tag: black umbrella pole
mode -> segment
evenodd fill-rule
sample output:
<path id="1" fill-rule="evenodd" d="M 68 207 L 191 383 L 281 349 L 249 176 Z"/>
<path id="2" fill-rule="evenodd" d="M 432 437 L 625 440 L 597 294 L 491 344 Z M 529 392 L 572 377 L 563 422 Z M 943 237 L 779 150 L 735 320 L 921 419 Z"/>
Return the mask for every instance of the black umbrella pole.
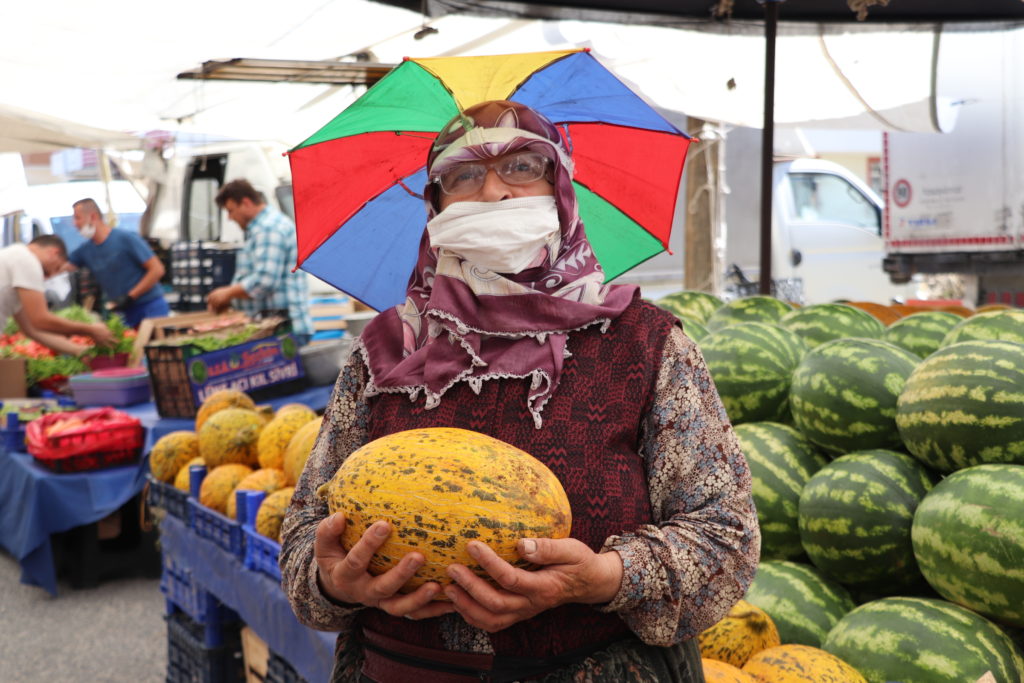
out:
<path id="1" fill-rule="evenodd" d="M 760 259 L 759 268 L 759 292 L 763 295 L 770 295 L 772 278 L 771 266 L 772 260 L 772 198 L 774 126 L 775 49 L 779 8 L 780 0 L 769 0 L 764 3 L 766 19 L 765 28 L 766 47 L 765 60 L 764 108 L 761 165 Z"/>

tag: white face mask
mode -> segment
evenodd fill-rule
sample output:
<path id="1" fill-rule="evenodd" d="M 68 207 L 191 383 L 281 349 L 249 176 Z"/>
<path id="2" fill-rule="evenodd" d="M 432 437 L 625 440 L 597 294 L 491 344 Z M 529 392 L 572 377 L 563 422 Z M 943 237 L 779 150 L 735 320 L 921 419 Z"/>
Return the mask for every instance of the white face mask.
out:
<path id="1" fill-rule="evenodd" d="M 542 248 L 548 246 L 555 250 L 559 234 L 559 221 L 554 196 L 534 196 L 509 199 L 497 202 L 454 202 L 427 223 L 427 228 L 432 247 L 449 252 L 476 265 L 498 273 L 517 274 L 529 266 Z"/>
<path id="2" fill-rule="evenodd" d="M 94 236 L 96 232 L 96 228 L 91 222 L 86 224 L 79 230 L 79 234 L 86 240 L 91 240 Z"/>

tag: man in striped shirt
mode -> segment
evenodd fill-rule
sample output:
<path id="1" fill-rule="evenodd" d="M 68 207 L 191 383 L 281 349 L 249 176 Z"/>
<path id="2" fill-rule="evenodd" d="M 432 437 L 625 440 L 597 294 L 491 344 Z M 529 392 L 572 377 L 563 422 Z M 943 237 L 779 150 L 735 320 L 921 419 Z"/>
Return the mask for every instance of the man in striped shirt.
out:
<path id="1" fill-rule="evenodd" d="M 307 344 L 314 330 L 309 312 L 309 293 L 305 274 L 291 269 L 298 258 L 294 223 L 286 216 L 267 204 L 265 196 L 243 178 L 226 183 L 218 192 L 215 201 L 245 232 L 246 238 L 236 257 L 235 273 L 231 284 L 212 290 L 208 296 L 208 309 L 213 312 L 222 312 L 236 300 L 240 309 L 250 314 L 265 310 L 286 310 L 292 322 L 293 332 L 300 345 Z"/>

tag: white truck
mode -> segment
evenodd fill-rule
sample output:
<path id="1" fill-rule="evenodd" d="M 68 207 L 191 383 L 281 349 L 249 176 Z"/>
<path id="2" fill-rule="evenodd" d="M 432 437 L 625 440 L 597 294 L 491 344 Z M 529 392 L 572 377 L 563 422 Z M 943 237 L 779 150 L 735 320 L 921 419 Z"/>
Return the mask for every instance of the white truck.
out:
<path id="1" fill-rule="evenodd" d="M 916 273 L 958 273 L 964 281 L 964 298 L 968 304 L 1004 303 L 1024 308 L 1024 30 L 1019 29 L 993 33 L 944 33 L 939 65 L 939 92 L 962 103 L 954 130 L 944 134 L 889 133 L 882 143 L 887 188 L 884 229 L 886 257 L 883 265 L 894 279 L 904 279 Z"/>
<path id="2" fill-rule="evenodd" d="M 863 180 L 842 165 L 821 159 L 799 158 L 773 163 L 772 279 L 777 294 L 791 300 L 809 304 L 840 300 L 871 301 L 883 304 L 916 297 L 916 286 L 908 280 L 893 282 L 883 270 L 882 201 Z M 729 133 L 726 140 L 726 176 L 729 188 L 725 201 L 725 270 L 740 294 L 758 293 L 760 254 L 760 192 L 759 131 L 737 129 Z"/>

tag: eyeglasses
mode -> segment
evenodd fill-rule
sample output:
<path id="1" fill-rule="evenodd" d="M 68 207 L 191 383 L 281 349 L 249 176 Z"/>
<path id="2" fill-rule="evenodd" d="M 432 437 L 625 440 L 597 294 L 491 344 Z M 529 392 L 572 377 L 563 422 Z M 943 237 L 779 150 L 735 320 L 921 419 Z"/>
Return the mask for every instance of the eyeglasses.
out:
<path id="1" fill-rule="evenodd" d="M 460 196 L 474 193 L 483 186 L 488 169 L 493 168 L 501 180 L 509 184 L 520 185 L 536 181 L 544 177 L 550 159 L 536 152 L 520 152 L 490 161 L 464 162 L 456 164 L 442 173 L 432 178 L 432 182 L 439 184 L 443 192 L 448 195 Z"/>

